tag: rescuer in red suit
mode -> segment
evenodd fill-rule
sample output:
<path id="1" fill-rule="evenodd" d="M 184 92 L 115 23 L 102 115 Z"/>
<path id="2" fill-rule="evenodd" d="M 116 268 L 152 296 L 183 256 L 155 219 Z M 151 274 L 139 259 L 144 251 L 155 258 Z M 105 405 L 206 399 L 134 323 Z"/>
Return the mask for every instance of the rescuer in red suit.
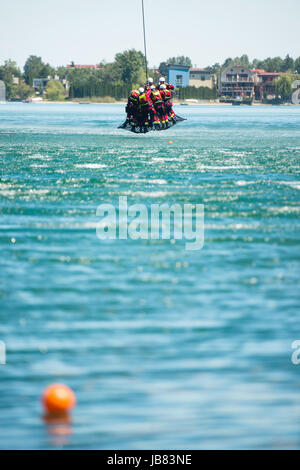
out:
<path id="1" fill-rule="evenodd" d="M 146 82 L 146 83 L 143 87 L 145 91 L 149 91 L 150 94 L 150 89 L 153 84 L 153 78 L 149 77 Z"/>
<path id="2" fill-rule="evenodd" d="M 174 120 L 175 114 L 172 108 L 173 104 L 172 99 L 172 95 L 171 91 L 167 88 L 165 84 L 161 84 L 163 85 L 160 85 L 161 94 L 164 104 L 166 119 L 166 123 L 170 120 Z"/>
<path id="3" fill-rule="evenodd" d="M 153 123 L 155 127 L 159 127 L 161 118 L 163 124 L 165 120 L 164 115 L 164 107 L 163 102 L 160 91 L 156 89 L 155 85 L 152 85 L 150 91 L 150 98 L 152 103 L 153 113 Z"/>
<path id="4" fill-rule="evenodd" d="M 160 77 L 158 87 L 157 85 L 157 89 L 160 89 L 160 85 L 164 84 L 168 90 L 172 91 L 172 93 L 175 89 L 176 88 L 172 85 L 167 83 L 166 82 L 164 77 Z"/>
<path id="5" fill-rule="evenodd" d="M 133 125 L 136 125 L 136 119 L 138 108 L 139 91 L 137 90 L 133 90 L 130 94 L 128 100 L 127 105 L 125 109 L 127 114 L 127 118 L 126 118 L 129 124 L 131 120 Z"/>
<path id="6" fill-rule="evenodd" d="M 149 128 L 149 115 L 152 109 L 153 108 L 152 103 L 147 96 L 147 95 L 143 87 L 142 87 L 140 88 L 139 89 L 139 96 L 138 100 L 139 106 L 139 110 L 141 117 L 141 121 L 143 122 L 144 132 L 148 132 Z"/>

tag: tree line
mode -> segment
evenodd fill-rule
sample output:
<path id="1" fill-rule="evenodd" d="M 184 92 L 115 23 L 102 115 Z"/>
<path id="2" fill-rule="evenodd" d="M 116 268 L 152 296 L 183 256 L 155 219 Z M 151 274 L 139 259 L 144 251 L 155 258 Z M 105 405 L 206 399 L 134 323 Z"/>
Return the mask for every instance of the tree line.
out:
<path id="1" fill-rule="evenodd" d="M 117 53 L 113 62 L 109 63 L 101 61 L 98 68 L 92 69 L 84 68 L 69 67 L 53 67 L 49 64 L 44 62 L 41 57 L 31 55 L 26 61 L 22 71 L 13 60 L 7 60 L 0 68 L 0 80 L 4 80 L 6 87 L 7 99 L 25 99 L 34 94 L 33 83 L 33 78 L 52 78 L 48 83 L 44 95 L 47 99 L 58 100 L 99 97 L 111 97 L 117 100 L 128 97 L 130 90 L 139 86 L 145 82 L 145 57 L 141 51 L 131 49 L 121 53 Z M 211 66 L 206 66 L 206 70 L 218 75 L 221 69 L 227 66 L 239 64 L 249 68 L 261 68 L 268 72 L 281 72 L 300 73 L 300 56 L 295 60 L 288 55 L 284 58 L 277 57 L 260 60 L 254 58 L 251 62 L 246 54 L 239 57 L 227 58 L 222 65 L 217 63 Z M 177 89 L 177 98 L 214 99 L 217 95 L 216 88 L 211 89 L 206 87 L 186 87 Z M 185 65 L 191 68 L 192 64 L 191 58 L 184 56 L 172 57 L 161 63 L 157 68 L 160 74 L 167 76 L 167 64 Z M 158 78 L 158 74 L 154 73 L 155 67 L 149 70 L 149 75 Z M 284 82 L 283 91 L 287 94 L 288 85 Z M 69 85 L 69 87 L 63 86 L 62 82 Z"/>
<path id="2" fill-rule="evenodd" d="M 204 99 L 209 100 L 218 98 L 217 97 L 217 91 L 216 86 L 212 89 L 208 87 L 200 87 L 198 88 L 194 86 L 186 86 L 188 87 L 184 87 L 177 89 L 176 94 L 177 98 L 180 99 Z"/>
<path id="3" fill-rule="evenodd" d="M 250 69 L 262 69 L 266 72 L 273 72 L 284 73 L 288 72 L 300 74 L 300 56 L 294 60 L 289 54 L 284 58 L 277 56 L 272 58 L 270 57 L 262 60 L 256 58 L 251 61 L 248 56 L 249 55 L 244 54 L 239 57 L 231 58 L 230 57 L 225 60 L 223 64 L 217 63 L 213 65 L 206 67 L 206 70 L 210 71 L 213 73 L 218 73 L 222 69 L 229 66 L 234 65 L 240 65 Z"/>

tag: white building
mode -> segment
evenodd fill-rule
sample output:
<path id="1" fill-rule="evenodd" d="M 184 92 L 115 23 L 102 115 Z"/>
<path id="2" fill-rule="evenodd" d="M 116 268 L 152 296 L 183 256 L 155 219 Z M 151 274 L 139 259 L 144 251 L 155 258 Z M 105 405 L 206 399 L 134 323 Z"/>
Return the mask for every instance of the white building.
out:
<path id="1" fill-rule="evenodd" d="M 296 105 L 300 105 L 300 80 L 295 80 L 292 84 L 292 89 L 294 90 L 292 96 L 292 103 Z"/>
<path id="2" fill-rule="evenodd" d="M 6 101 L 6 86 L 4 82 L 5 81 L 0 80 L 0 103 L 2 100 L 2 102 Z"/>

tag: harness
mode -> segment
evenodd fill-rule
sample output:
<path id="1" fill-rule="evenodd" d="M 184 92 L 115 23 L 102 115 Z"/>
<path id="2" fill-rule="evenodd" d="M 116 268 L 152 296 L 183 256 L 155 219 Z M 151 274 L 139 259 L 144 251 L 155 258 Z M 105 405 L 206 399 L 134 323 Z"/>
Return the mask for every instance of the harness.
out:
<path id="1" fill-rule="evenodd" d="M 151 96 L 151 98 L 153 102 L 153 104 L 162 104 L 162 99 L 161 94 L 158 90 L 156 91 L 152 91 Z"/>
<path id="2" fill-rule="evenodd" d="M 139 96 L 139 101 L 140 105 L 142 108 L 146 106 L 149 106 L 149 102 L 145 93 L 144 93 Z"/>
<path id="3" fill-rule="evenodd" d="M 171 100 L 172 96 L 171 92 L 167 89 L 165 89 L 163 93 L 163 98 L 165 102 L 169 102 L 167 101 Z"/>
<path id="4" fill-rule="evenodd" d="M 129 101 L 135 104 L 138 102 L 139 94 L 140 93 L 136 90 L 135 90 L 133 91 L 132 91 L 129 97 Z"/>

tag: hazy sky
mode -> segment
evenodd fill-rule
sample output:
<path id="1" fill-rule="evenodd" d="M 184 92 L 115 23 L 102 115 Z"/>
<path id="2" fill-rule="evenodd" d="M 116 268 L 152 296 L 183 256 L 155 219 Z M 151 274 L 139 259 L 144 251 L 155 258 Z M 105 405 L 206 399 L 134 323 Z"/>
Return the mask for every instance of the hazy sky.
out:
<path id="1" fill-rule="evenodd" d="M 225 60 L 228 56 L 233 57 L 247 53 L 251 59 L 278 55 L 284 56 L 288 53 L 295 58 L 300 56 L 300 0 L 168 0 L 164 2 L 155 0 L 145 0 L 148 53 L 149 65 L 156 65 L 171 56 L 184 55 L 190 56 L 194 65 L 201 67 Z M 88 64 L 98 63 L 102 60 L 111 61 L 117 52 L 130 48 L 143 49 L 141 9 L 141 0 L 13 0 L 9 2 L 0 0 L 0 63 L 9 58 L 14 59 L 21 67 L 30 54 L 42 56 L 43 60 L 53 65 L 65 65 L 73 59 L 75 63 Z"/>

